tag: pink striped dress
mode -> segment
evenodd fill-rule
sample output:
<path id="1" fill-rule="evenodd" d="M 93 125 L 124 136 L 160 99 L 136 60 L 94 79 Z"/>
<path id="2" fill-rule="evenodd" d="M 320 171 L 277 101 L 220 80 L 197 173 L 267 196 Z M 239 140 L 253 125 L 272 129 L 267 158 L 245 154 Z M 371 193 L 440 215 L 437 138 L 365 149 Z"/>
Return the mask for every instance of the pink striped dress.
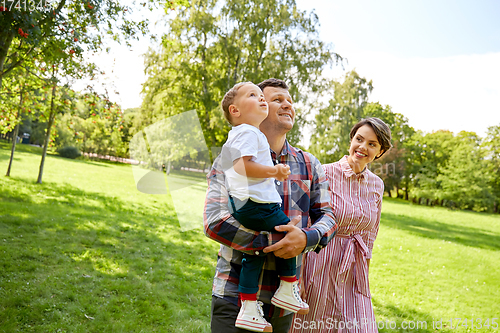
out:
<path id="1" fill-rule="evenodd" d="M 337 219 L 338 231 L 333 240 L 318 254 L 314 252 L 308 252 L 304 260 L 303 277 L 305 292 L 305 301 L 309 304 L 310 312 L 306 315 L 295 315 L 290 333 L 309 332 L 363 332 L 378 332 L 375 320 L 368 281 L 368 267 L 365 259 L 371 259 L 374 242 L 378 233 L 384 184 L 380 178 L 367 169 L 359 174 L 355 174 L 348 163 L 346 155 L 340 161 L 323 166 L 331 188 L 334 213 Z"/>

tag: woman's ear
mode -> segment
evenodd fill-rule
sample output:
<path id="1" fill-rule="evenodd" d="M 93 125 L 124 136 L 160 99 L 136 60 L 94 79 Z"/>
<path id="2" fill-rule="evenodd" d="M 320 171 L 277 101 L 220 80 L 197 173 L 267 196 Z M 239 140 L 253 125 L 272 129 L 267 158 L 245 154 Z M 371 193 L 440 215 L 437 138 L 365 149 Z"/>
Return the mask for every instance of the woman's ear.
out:
<path id="1" fill-rule="evenodd" d="M 229 113 L 232 117 L 236 117 L 236 118 L 240 116 L 241 115 L 240 112 L 234 104 L 231 104 L 229 107 Z"/>

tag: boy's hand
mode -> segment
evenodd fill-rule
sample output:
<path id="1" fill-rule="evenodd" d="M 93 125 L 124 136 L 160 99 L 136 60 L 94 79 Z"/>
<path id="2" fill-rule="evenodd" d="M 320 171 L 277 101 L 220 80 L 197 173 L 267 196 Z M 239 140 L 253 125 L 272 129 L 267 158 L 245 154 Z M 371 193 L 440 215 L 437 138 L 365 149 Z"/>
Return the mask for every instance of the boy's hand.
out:
<path id="1" fill-rule="evenodd" d="M 275 180 L 283 181 L 287 179 L 289 174 L 291 173 L 290 171 L 290 167 L 287 165 L 282 164 L 278 164 L 274 166 L 276 171 L 275 175 L 273 175 L 273 178 L 277 179 Z"/>

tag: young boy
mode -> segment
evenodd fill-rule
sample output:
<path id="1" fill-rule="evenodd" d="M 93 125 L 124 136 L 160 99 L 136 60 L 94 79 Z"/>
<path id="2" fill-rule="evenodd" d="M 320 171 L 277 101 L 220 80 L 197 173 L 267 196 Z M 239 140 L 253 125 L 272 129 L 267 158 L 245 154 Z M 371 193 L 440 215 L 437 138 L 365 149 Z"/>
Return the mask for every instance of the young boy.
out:
<path id="1" fill-rule="evenodd" d="M 290 220 L 280 208 L 282 200 L 275 187 L 273 178 L 283 182 L 290 175 L 289 166 L 281 164 L 273 165 L 270 153 L 270 148 L 265 136 L 259 129 L 259 125 L 268 116 L 268 106 L 263 93 L 259 87 L 250 82 L 243 82 L 236 85 L 226 93 L 222 102 L 222 107 L 225 117 L 233 127 L 229 133 L 228 138 L 222 149 L 222 155 L 223 167 L 226 175 L 230 209 L 232 215 L 246 228 L 258 231 L 274 231 L 274 226 L 287 224 Z M 244 253 L 238 288 L 240 293 L 241 303 L 241 308 L 234 326 L 251 331 L 262 332 L 272 332 L 272 326 L 262 316 L 261 302 L 257 302 L 258 281 L 266 256 L 252 255 Z M 277 272 L 280 276 L 280 286 L 270 302 L 276 306 L 286 309 L 295 313 L 304 314 L 308 313 L 310 307 L 299 297 L 298 282 L 296 276 L 296 258 L 284 259 L 276 257 Z"/>

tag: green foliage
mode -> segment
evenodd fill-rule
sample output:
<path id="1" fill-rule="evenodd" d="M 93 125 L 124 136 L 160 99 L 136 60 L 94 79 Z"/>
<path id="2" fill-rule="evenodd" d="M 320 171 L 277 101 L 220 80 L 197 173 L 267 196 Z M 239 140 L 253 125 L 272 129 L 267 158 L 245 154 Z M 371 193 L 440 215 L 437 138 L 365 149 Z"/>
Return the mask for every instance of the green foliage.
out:
<path id="1" fill-rule="evenodd" d="M 452 132 L 442 130 L 427 134 L 420 132 L 415 133 L 405 145 L 409 152 L 406 160 L 408 167 L 407 174 L 412 183 L 406 182 L 407 189 L 411 188 L 411 196 L 416 200 L 424 199 L 433 201 L 438 199 L 437 194 L 442 188 L 437 178 L 441 172 L 446 166 L 454 144 L 454 136 Z"/>
<path id="2" fill-rule="evenodd" d="M 338 160 L 347 153 L 350 145 L 350 129 L 363 118 L 376 117 L 384 121 L 391 129 L 393 141 L 393 148 L 384 154 L 382 158 L 372 163 L 371 170 L 383 179 L 388 192 L 394 188 L 398 189 L 404 187 L 403 182 L 408 181 L 410 174 L 411 163 L 408 162 L 410 151 L 405 145 L 415 132 L 413 128 L 408 125 L 408 119 L 401 114 L 393 112 L 390 106 L 383 106 L 379 103 L 368 102 L 368 96 L 372 89 L 372 82 L 359 76 L 354 70 L 345 75 L 344 83 L 333 81 L 334 95 L 327 107 L 320 110 L 315 119 L 315 130 L 311 139 L 310 151 L 324 163 L 330 163 Z"/>
<path id="3" fill-rule="evenodd" d="M 412 164 L 409 160 L 410 150 L 406 147 L 407 143 L 415 131 L 408 123 L 408 119 L 401 114 L 393 112 L 389 105 L 384 106 L 378 103 L 368 103 L 364 109 L 364 118 L 371 117 L 377 117 L 384 121 L 391 129 L 392 141 L 393 147 L 383 155 L 381 159 L 374 162 L 372 166 L 372 170 L 383 179 L 386 190 L 390 193 L 390 189 L 395 189 L 399 195 L 399 189 L 405 187 L 404 183 L 409 180 L 410 173 Z M 377 168 L 380 168 L 381 172 L 377 172 Z"/>
<path id="4" fill-rule="evenodd" d="M 498 165 L 495 158 L 495 141 L 496 137 L 494 127 L 492 127 L 488 137 L 484 141 L 474 133 L 462 131 L 457 136 L 448 131 L 441 131 L 425 134 L 421 132 L 415 133 L 407 143 L 406 148 L 410 152 L 408 161 L 413 162 L 407 170 L 410 174 L 407 186 L 413 201 L 427 204 L 447 206 L 453 208 L 481 211 L 491 211 L 498 212 L 499 195 L 497 184 Z"/>
<path id="5" fill-rule="evenodd" d="M 72 107 L 68 112 L 58 115 L 56 128 L 57 136 L 54 142 L 55 146 L 61 148 L 69 145 L 74 146 L 85 153 L 94 153 L 102 155 L 110 155 L 120 157 L 127 157 L 128 147 L 129 133 L 125 134 L 121 131 L 125 128 L 130 131 L 132 124 L 134 112 L 129 113 L 128 117 L 124 117 L 123 112 L 119 106 L 111 102 L 104 96 L 94 93 L 88 93 L 86 94 L 76 94 L 72 102 Z"/>
<path id="6" fill-rule="evenodd" d="M 145 21 L 134 21 L 129 18 L 132 14 L 129 7 L 112 0 L 98 1 L 94 0 L 76 1 L 59 0 L 55 1 L 40 0 L 42 1 L 9 1 L 7 9 L 0 14 L 0 89 L 2 85 L 2 78 L 12 74 L 12 70 L 31 60 L 49 56 L 53 58 L 64 59 L 83 59 L 84 50 L 98 51 L 102 49 L 103 36 L 108 35 L 114 40 L 137 38 L 139 34 L 145 34 L 148 26 Z M 158 7 L 155 1 L 145 1 L 143 5 L 152 8 Z M 170 1 L 170 7 L 186 1 Z"/>
<path id="7" fill-rule="evenodd" d="M 40 103 L 40 90 L 42 86 L 41 82 L 37 78 L 30 75 L 29 68 L 17 68 L 12 72 L 17 78 L 4 81 L 4 91 L 0 91 L 0 133 L 5 134 L 11 131 L 22 121 L 23 117 L 33 113 Z"/>
<path id="8" fill-rule="evenodd" d="M 500 207 L 500 125 L 492 126 L 488 128 L 487 136 L 483 141 L 482 146 L 484 150 L 485 158 L 486 163 L 487 161 L 487 167 L 486 172 L 491 175 L 490 180 L 490 184 L 494 197 L 496 198 L 494 202 L 494 211 L 498 212 Z"/>
<path id="9" fill-rule="evenodd" d="M 491 210 L 493 205 L 494 197 L 490 186 L 491 182 L 491 174 L 487 173 L 487 163 L 484 159 L 483 153 L 480 149 L 480 139 L 475 133 L 462 131 L 455 137 L 455 146 L 449 157 L 447 165 L 440 168 L 436 181 L 440 183 L 442 190 L 437 193 L 438 198 L 452 201 L 453 205 L 461 209 L 468 209 L 476 211 L 482 211 Z"/>
<path id="10" fill-rule="evenodd" d="M 333 81 L 333 97 L 329 102 L 327 107 L 320 110 L 315 119 L 315 131 L 311 138 L 311 144 L 310 151 L 323 163 L 331 163 L 337 161 L 348 152 L 350 141 L 349 133 L 353 125 L 363 118 L 365 113 L 364 108 L 366 107 L 369 93 L 373 90 L 372 82 L 360 77 L 354 70 L 345 75 L 344 82 Z"/>
<path id="11" fill-rule="evenodd" d="M 67 158 L 74 159 L 80 157 L 81 155 L 80 150 L 79 152 L 78 148 L 71 146 L 67 146 L 57 150 L 57 153 L 61 156 Z"/>
<path id="12" fill-rule="evenodd" d="M 309 93 L 321 90 L 324 80 L 320 79 L 323 68 L 333 63 L 337 56 L 330 48 L 319 40 L 317 31 L 318 21 L 316 14 L 299 11 L 294 0 L 232 0 L 228 1 L 206 0 L 190 1 L 190 6 L 182 9 L 168 20 L 169 32 L 162 37 L 161 51 L 150 50 L 146 57 L 146 69 L 149 77 L 144 86 L 145 97 L 142 108 L 144 126 L 185 111 L 196 110 L 203 130 L 206 143 L 210 147 L 220 146 L 225 141 L 229 126 L 223 117 L 219 104 L 224 94 L 237 82 L 250 81 L 257 83 L 271 77 L 284 79 L 290 86 L 291 94 L 296 101 L 308 102 L 312 97 Z M 289 137 L 298 140 L 299 136 L 291 133 Z"/>
<path id="13" fill-rule="evenodd" d="M 462 132 L 455 136 L 451 131 L 442 130 L 426 134 L 415 130 L 408 124 L 408 119 L 401 114 L 393 112 L 390 106 L 383 106 L 379 103 L 368 103 L 368 96 L 372 89 L 372 83 L 353 71 L 346 75 L 343 82 L 333 82 L 334 94 L 327 107 L 320 110 L 315 119 L 315 130 L 312 135 L 310 150 L 324 163 L 330 163 L 338 160 L 347 153 L 350 143 L 349 135 L 351 127 L 362 118 L 375 117 L 382 119 L 391 129 L 393 140 L 393 148 L 382 156 L 381 160 L 375 160 L 370 167 L 372 171 L 383 179 L 386 191 L 390 195 L 394 189 L 398 197 L 402 195 L 406 200 L 411 199 L 415 202 L 431 205 L 441 205 L 455 208 L 479 211 L 499 211 L 500 201 L 500 126 L 491 127 L 484 141 L 474 133 Z"/>

